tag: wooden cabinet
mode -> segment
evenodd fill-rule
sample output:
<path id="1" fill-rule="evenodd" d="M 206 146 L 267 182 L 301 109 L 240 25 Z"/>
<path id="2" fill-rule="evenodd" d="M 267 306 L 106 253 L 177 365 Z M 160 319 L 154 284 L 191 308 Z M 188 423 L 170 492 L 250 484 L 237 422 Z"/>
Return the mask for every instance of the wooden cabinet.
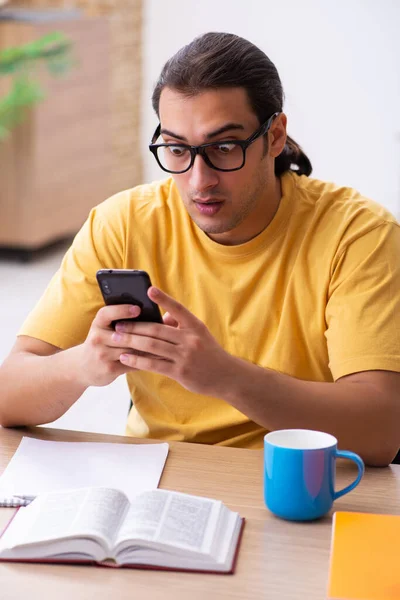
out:
<path id="1" fill-rule="evenodd" d="M 77 19 L 37 23 L 0 21 L 0 47 L 7 47 L 34 40 L 48 32 L 58 30 L 63 32 L 73 41 L 73 55 L 77 65 L 65 76 L 55 78 L 43 73 L 41 82 L 46 92 L 46 99 L 32 110 L 24 123 L 18 126 L 6 140 L 0 143 L 0 247 L 33 250 L 76 233 L 92 208 L 111 194 L 112 147 L 110 86 L 111 81 L 109 24 L 106 18 L 81 18 Z"/>

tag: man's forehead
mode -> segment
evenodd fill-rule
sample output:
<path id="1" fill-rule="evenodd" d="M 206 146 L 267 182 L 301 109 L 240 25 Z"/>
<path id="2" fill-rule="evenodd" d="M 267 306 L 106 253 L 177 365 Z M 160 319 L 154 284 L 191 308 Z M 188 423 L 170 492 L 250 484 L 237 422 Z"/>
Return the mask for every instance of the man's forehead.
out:
<path id="1" fill-rule="evenodd" d="M 244 87 L 226 87 L 214 89 L 204 89 L 194 93 L 189 90 L 187 91 L 174 89 L 167 86 L 161 91 L 160 100 L 160 109 L 170 106 L 177 105 L 186 105 L 190 106 L 195 105 L 199 107 L 212 105 L 235 106 L 246 112 L 251 111 L 251 107 L 247 92 Z"/>
<path id="2" fill-rule="evenodd" d="M 179 91 L 165 87 L 161 94 L 159 108 L 159 113 L 162 130 L 175 133 L 185 137 L 185 129 L 194 130 L 205 137 L 209 137 L 213 133 L 217 136 L 219 128 L 226 128 L 229 123 L 233 125 L 232 129 L 239 129 L 246 130 L 257 125 L 258 120 L 251 107 L 245 90 L 241 88 L 223 88 L 215 90 L 206 90 L 194 95 L 189 95 Z"/>

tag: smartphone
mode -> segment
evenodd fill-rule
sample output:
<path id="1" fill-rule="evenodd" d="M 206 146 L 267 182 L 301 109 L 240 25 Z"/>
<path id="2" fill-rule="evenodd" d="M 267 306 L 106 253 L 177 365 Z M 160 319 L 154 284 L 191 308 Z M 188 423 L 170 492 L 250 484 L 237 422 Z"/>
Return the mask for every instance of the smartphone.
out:
<path id="1" fill-rule="evenodd" d="M 106 305 L 131 304 L 139 306 L 141 311 L 139 316 L 123 320 L 163 323 L 162 317 L 158 306 L 147 296 L 147 291 L 152 284 L 149 276 L 147 272 L 142 270 L 116 269 L 104 269 L 97 271 L 96 277 Z M 118 321 L 114 321 L 112 326 Z"/>

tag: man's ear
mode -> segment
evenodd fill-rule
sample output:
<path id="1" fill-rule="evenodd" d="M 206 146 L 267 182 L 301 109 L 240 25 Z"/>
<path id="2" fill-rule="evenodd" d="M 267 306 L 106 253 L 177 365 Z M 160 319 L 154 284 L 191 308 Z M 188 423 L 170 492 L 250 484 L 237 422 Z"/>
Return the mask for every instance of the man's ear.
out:
<path id="1" fill-rule="evenodd" d="M 284 148 L 286 141 L 287 135 L 286 128 L 287 122 L 287 118 L 284 113 L 280 113 L 273 122 L 270 129 L 268 133 L 269 139 L 269 155 L 274 158 L 280 155 Z"/>

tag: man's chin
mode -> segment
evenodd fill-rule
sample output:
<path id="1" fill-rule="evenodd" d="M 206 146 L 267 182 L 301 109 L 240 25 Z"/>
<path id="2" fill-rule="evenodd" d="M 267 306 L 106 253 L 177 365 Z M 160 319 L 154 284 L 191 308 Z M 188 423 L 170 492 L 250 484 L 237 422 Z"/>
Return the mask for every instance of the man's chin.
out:
<path id="1" fill-rule="evenodd" d="M 196 210 L 191 207 L 190 208 L 186 207 L 188 211 L 190 217 L 195 224 L 205 233 L 209 235 L 215 235 L 227 233 L 231 231 L 238 225 L 225 217 L 220 213 L 212 216 L 200 215 L 197 210 Z"/>
<path id="2" fill-rule="evenodd" d="M 197 226 L 205 233 L 209 235 L 223 234 L 233 230 L 235 226 L 231 226 L 227 223 L 219 222 L 210 223 L 206 223 L 199 219 L 193 219 Z"/>

